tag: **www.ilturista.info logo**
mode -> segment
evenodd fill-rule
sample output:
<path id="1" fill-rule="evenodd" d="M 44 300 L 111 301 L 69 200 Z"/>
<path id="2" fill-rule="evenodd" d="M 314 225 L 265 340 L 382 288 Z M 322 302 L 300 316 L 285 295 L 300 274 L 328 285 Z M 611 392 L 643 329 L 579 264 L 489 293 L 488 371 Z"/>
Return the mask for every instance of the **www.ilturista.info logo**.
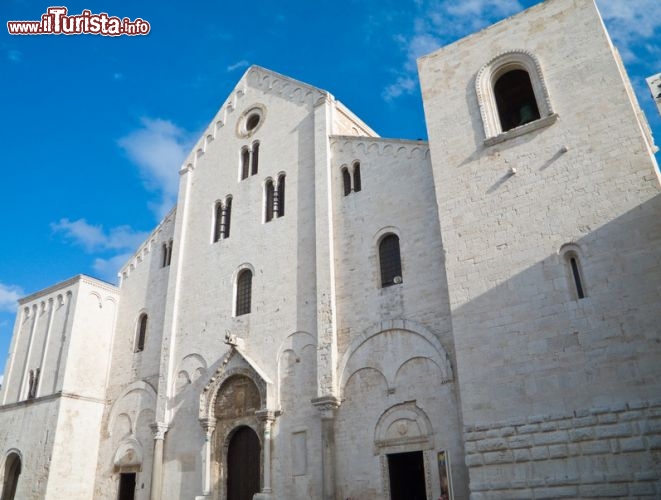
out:
<path id="1" fill-rule="evenodd" d="M 151 28 L 149 23 L 141 18 L 137 18 L 132 21 L 126 17 L 122 19 L 105 13 L 94 14 L 89 10 L 84 10 L 78 15 L 67 15 L 68 11 L 67 7 L 49 7 L 46 14 L 42 14 L 40 21 L 7 21 L 8 32 L 12 35 L 30 35 L 63 34 L 71 35 L 80 34 L 92 34 L 108 36 L 116 36 L 127 35 L 131 36 L 148 34 Z"/>

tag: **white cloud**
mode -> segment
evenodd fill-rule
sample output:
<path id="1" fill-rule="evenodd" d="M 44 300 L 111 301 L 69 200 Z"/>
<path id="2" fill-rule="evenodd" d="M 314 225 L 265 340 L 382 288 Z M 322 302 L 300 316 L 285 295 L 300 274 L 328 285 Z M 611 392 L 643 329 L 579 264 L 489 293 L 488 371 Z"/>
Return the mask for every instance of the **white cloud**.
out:
<path id="1" fill-rule="evenodd" d="M 8 312 L 12 313 L 16 311 L 17 302 L 21 297 L 25 296 L 23 289 L 18 286 L 14 285 L 7 285 L 0 283 L 0 311 Z"/>
<path id="2" fill-rule="evenodd" d="M 417 70 L 416 62 L 419 57 L 432 52 L 438 48 L 459 38 L 467 35 L 523 9 L 519 0 L 465 0 L 458 2 L 451 0 L 422 0 L 416 3 L 418 10 L 414 18 L 410 33 L 397 35 L 395 39 L 406 56 L 401 70 L 395 70 L 396 80 L 387 86 L 382 93 L 383 100 L 390 101 L 402 95 L 413 93 L 417 85 Z"/>
<path id="3" fill-rule="evenodd" d="M 113 228 L 106 232 L 102 225 L 91 225 L 84 219 L 79 219 L 74 221 L 64 218 L 58 222 L 51 224 L 51 229 L 57 233 L 63 233 L 66 238 L 84 247 L 87 252 L 101 251 L 106 250 L 115 250 L 134 249 L 144 241 L 148 235 L 146 232 L 136 231 L 128 226 L 120 226 Z"/>
<path id="4" fill-rule="evenodd" d="M 234 64 L 227 66 L 227 72 L 232 72 L 238 69 L 246 68 L 251 64 L 246 60 L 240 60 Z"/>
<path id="5" fill-rule="evenodd" d="M 179 178 L 178 171 L 188 152 L 194 144 L 190 133 L 180 128 L 169 120 L 141 118 L 142 127 L 119 139 L 118 144 L 125 152 L 129 158 L 138 168 L 145 187 L 151 191 L 157 192 L 160 196 L 160 200 L 151 206 L 161 219 L 175 205 Z"/>
<path id="6" fill-rule="evenodd" d="M 641 62 L 640 57 L 644 59 L 655 54 L 658 47 L 658 40 L 661 36 L 661 2 L 657 0 L 597 0 L 597 3 L 613 41 L 618 48 L 624 60 L 628 62 Z M 642 56 L 636 56 L 634 52 L 634 46 L 638 51 Z"/>
<path id="7" fill-rule="evenodd" d="M 96 258 L 93 264 L 93 268 L 98 275 L 104 280 L 112 282 L 116 281 L 117 275 L 122 266 L 132 257 L 133 253 L 123 253 L 106 259 L 102 258 Z"/>

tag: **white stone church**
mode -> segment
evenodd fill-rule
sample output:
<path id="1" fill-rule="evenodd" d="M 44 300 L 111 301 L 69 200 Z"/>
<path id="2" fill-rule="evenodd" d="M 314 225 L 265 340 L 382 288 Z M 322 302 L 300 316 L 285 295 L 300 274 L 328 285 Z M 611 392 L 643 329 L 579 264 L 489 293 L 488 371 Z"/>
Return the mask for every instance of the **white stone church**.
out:
<path id="1" fill-rule="evenodd" d="M 422 500 L 661 497 L 661 187 L 651 134 L 614 47 L 592 0 L 548 0 L 418 60 L 429 142 L 382 138 L 328 92 L 254 65 L 244 74 L 182 166 L 177 207 L 158 225 L 121 271 L 118 287 L 81 275 L 21 299 L 0 399 L 0 467 L 1 499 Z"/>

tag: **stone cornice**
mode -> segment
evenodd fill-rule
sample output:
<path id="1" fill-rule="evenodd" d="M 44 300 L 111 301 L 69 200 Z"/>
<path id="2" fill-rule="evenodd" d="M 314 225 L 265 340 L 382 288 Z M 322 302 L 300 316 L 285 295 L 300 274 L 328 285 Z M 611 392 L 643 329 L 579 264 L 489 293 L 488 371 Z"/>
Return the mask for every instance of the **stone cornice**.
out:
<path id="1" fill-rule="evenodd" d="M 429 144 L 425 141 L 418 141 L 391 139 L 363 137 L 349 136 L 330 136 L 331 151 L 335 153 L 340 152 L 363 156 L 373 155 L 384 156 L 396 156 L 410 159 L 415 158 L 423 159 L 429 157 Z"/>
<path id="2" fill-rule="evenodd" d="M 18 304 L 22 306 L 25 304 L 67 288 L 72 286 L 80 282 L 86 283 L 114 294 L 119 294 L 119 289 L 114 285 L 86 275 L 80 274 L 71 278 L 31 294 L 18 300 Z"/>
<path id="3" fill-rule="evenodd" d="M 59 391 L 55 393 L 35 398 L 28 399 L 10 403 L 0 406 L 0 412 L 16 408 L 30 405 L 43 403 L 61 398 L 79 400 L 103 405 L 107 404 L 105 400 L 77 394 L 73 393 Z"/>

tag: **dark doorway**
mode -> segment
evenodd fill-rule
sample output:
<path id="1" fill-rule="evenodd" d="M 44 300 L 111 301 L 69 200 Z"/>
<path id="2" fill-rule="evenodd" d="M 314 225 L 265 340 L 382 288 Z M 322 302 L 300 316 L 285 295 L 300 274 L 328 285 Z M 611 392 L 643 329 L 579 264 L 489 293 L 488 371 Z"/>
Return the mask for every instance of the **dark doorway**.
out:
<path id="1" fill-rule="evenodd" d="M 254 494 L 259 492 L 260 486 L 260 445 L 258 436 L 250 427 L 242 426 L 234 434 L 229 442 L 227 464 L 228 468 L 227 483 L 227 500 L 252 500 Z"/>
<path id="2" fill-rule="evenodd" d="M 14 500 L 19 476 L 21 472 L 21 461 L 19 455 L 15 453 L 11 453 L 7 458 L 5 464 L 5 472 L 3 488 L 2 500 Z"/>
<path id="3" fill-rule="evenodd" d="M 120 473 L 119 491 L 118 500 L 134 500 L 135 494 L 136 477 L 136 473 Z"/>
<path id="4" fill-rule="evenodd" d="M 422 451 L 393 454 L 387 455 L 389 472 L 391 500 L 427 500 L 424 469 L 423 455 Z"/>

